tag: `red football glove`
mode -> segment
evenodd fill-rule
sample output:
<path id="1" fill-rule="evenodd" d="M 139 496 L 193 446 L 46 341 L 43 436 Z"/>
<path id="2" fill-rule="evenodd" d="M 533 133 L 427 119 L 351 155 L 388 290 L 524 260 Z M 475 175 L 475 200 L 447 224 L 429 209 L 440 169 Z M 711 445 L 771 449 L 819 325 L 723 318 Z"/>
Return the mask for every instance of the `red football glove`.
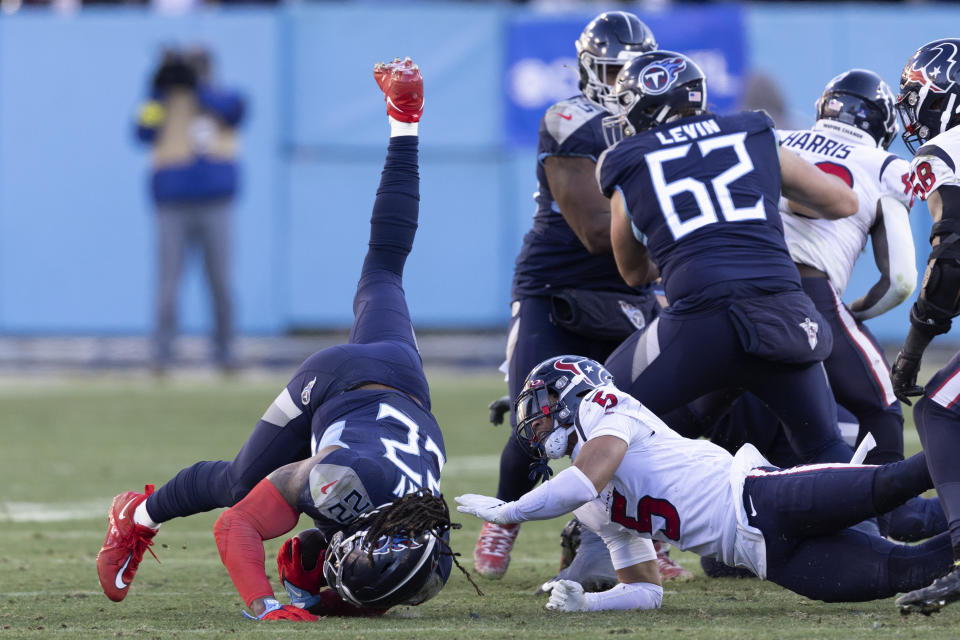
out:
<path id="1" fill-rule="evenodd" d="M 307 611 L 294 606 L 282 605 L 281 607 L 265 614 L 259 620 L 281 620 L 303 622 L 316 622 L 319 618 L 311 614 Z"/>
<path id="2" fill-rule="evenodd" d="M 258 616 L 254 616 L 246 611 L 242 611 L 243 616 L 252 620 L 280 620 L 302 622 L 314 622 L 318 620 L 318 617 L 311 614 L 305 610 L 289 605 L 281 605 L 275 598 L 265 598 L 262 603 L 266 606 L 265 611 Z"/>
<path id="3" fill-rule="evenodd" d="M 326 551 L 326 542 L 322 535 L 314 529 L 302 532 L 284 542 L 277 555 L 277 570 L 281 582 L 289 582 L 298 588 L 316 594 L 326 583 L 323 574 L 323 564 Z M 312 564 L 312 568 L 306 569 L 304 564 Z"/>

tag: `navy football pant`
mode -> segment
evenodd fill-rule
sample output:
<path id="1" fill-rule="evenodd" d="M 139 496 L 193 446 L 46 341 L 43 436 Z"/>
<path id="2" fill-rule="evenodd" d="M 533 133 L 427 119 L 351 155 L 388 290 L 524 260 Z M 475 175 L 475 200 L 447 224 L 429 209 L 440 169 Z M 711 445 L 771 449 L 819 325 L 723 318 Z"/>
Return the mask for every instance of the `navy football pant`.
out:
<path id="1" fill-rule="evenodd" d="M 656 321 L 627 339 L 605 362 L 617 386 L 631 394 L 656 414 L 663 415 L 711 392 L 722 390 L 749 390 L 762 399 L 787 426 L 787 439 L 792 447 L 805 462 L 848 462 L 853 452 L 843 441 L 837 425 L 837 409 L 821 365 L 794 365 L 765 360 L 747 353 L 742 348 L 726 306 L 696 313 L 679 314 L 664 310 Z"/>
<path id="2" fill-rule="evenodd" d="M 882 464 L 903 459 L 903 418 L 889 378 L 889 366 L 876 339 L 866 327 L 855 319 L 825 278 L 802 278 L 803 287 L 829 325 L 833 336 L 833 348 L 829 357 L 823 362 L 836 402 L 852 413 L 859 424 L 857 445 L 869 431 L 878 443 L 864 461 L 869 464 Z M 770 460 L 780 466 L 789 466 L 803 461 L 774 460 L 778 453 L 772 449 L 782 437 L 777 433 L 782 427 L 775 415 L 749 393 L 737 398 L 738 393 L 726 391 L 710 394 L 662 417 L 667 423 L 687 437 L 696 437 L 711 432 L 720 436 L 720 445 L 735 453 L 740 444 L 728 447 L 724 444 L 725 432 L 738 426 L 749 432 L 749 437 L 741 442 L 751 442 Z M 725 413 L 725 402 L 734 404 L 730 413 Z M 736 443 L 737 437 L 732 434 L 731 443 Z"/>
<path id="3" fill-rule="evenodd" d="M 402 272 L 415 237 L 419 207 L 418 137 L 392 137 L 371 218 L 370 240 L 353 305 L 355 318 L 348 344 L 321 350 L 308 358 L 288 386 L 292 397 L 298 398 L 304 383 L 302 371 L 309 371 L 317 380 L 311 390 L 314 399 L 325 400 L 366 382 L 380 382 L 407 392 L 429 410 L 430 398 L 402 286 Z M 284 465 L 311 456 L 311 413 L 305 412 L 282 427 L 261 419 L 233 461 L 202 461 L 184 469 L 147 499 L 147 509 L 152 519 L 158 522 L 235 504 L 272 471 Z"/>
<path id="4" fill-rule="evenodd" d="M 767 579 L 806 597 L 830 602 L 874 600 L 922 587 L 946 571 L 953 560 L 948 535 L 941 534 L 917 546 L 895 544 L 852 526 L 891 509 L 933 486 L 922 452 L 906 460 L 882 466 L 817 465 L 781 470 L 755 470 L 744 482 L 743 500 L 750 524 L 763 532 L 767 551 Z"/>
<path id="5" fill-rule="evenodd" d="M 508 355 L 508 379 L 510 398 L 515 399 L 519 393 L 527 376 L 535 365 L 551 357 L 566 354 L 575 354 L 603 362 L 618 345 L 618 341 L 599 341 L 586 338 L 554 325 L 550 318 L 551 306 L 549 297 L 528 297 L 517 301 L 509 332 L 511 349 Z M 497 498 L 506 501 L 516 500 L 531 489 L 537 482 L 529 477 L 533 461 L 514 436 L 516 421 L 514 410 L 511 405 L 510 428 L 507 442 L 501 454 Z"/>
<path id="6" fill-rule="evenodd" d="M 955 558 L 960 560 L 960 466 L 957 462 L 957 453 L 960 449 L 960 416 L 954 411 L 943 406 L 939 402 L 947 403 L 951 408 L 955 406 L 955 399 L 951 402 L 943 393 L 955 394 L 951 388 L 960 377 L 960 365 L 956 356 L 951 363 L 936 375 L 927 386 L 925 395 L 915 404 L 914 417 L 916 426 L 939 499 L 945 513 Z"/>
<path id="7" fill-rule="evenodd" d="M 752 443 L 768 461 L 779 467 L 785 468 L 801 464 L 796 452 L 791 448 L 779 419 L 753 394 L 743 394 L 726 409 L 723 404 L 729 400 L 721 391 L 700 398 L 681 409 L 670 413 L 664 419 L 673 428 L 692 438 L 704 436 L 733 454 L 745 443 Z M 946 531 L 947 523 L 942 507 L 936 498 L 915 497 L 877 518 L 881 534 L 905 542 L 913 542 L 925 539 Z M 853 418 L 842 409 L 838 407 L 841 421 Z"/>
<path id="8" fill-rule="evenodd" d="M 836 401 L 856 416 L 860 426 L 857 443 L 869 432 L 873 435 L 877 445 L 867 456 L 866 462 L 870 464 L 882 464 L 903 459 L 903 420 L 899 402 L 894 394 L 889 375 L 890 367 L 878 342 L 864 324 L 857 321 L 839 298 L 826 278 L 802 278 L 802 286 L 830 326 L 834 340 L 832 354 L 823 362 Z"/>

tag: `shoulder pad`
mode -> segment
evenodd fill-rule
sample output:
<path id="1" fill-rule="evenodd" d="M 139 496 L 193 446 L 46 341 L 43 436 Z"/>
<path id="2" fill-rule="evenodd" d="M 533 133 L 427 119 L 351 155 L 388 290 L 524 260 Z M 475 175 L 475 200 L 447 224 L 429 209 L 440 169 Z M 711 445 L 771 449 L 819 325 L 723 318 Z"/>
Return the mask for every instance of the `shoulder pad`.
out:
<path id="1" fill-rule="evenodd" d="M 935 144 L 927 143 L 919 148 L 916 153 L 914 164 L 919 164 L 916 160 L 923 156 L 927 156 L 941 160 L 945 166 L 949 169 L 949 171 L 955 174 L 957 169 L 955 159 L 945 149 Z"/>
<path id="2" fill-rule="evenodd" d="M 374 506 L 367 490 L 356 471 L 349 466 L 321 462 L 315 465 L 309 474 L 308 487 L 313 509 L 318 515 L 346 525 Z"/>
<path id="3" fill-rule="evenodd" d="M 955 127 L 944 132 L 928 141 L 916 152 L 916 156 L 927 155 L 932 155 L 941 159 L 951 172 L 956 173 L 960 165 L 960 127 Z"/>
<path id="4" fill-rule="evenodd" d="M 715 116 L 718 120 L 722 119 L 731 124 L 751 132 L 767 129 L 771 129 L 774 135 L 777 135 L 774 123 L 766 111 L 760 110 L 748 110 L 726 116 Z"/>
<path id="5" fill-rule="evenodd" d="M 543 120 L 546 131 L 561 145 L 575 133 L 596 117 L 606 112 L 600 107 L 580 96 L 557 102 L 546 111 Z"/>

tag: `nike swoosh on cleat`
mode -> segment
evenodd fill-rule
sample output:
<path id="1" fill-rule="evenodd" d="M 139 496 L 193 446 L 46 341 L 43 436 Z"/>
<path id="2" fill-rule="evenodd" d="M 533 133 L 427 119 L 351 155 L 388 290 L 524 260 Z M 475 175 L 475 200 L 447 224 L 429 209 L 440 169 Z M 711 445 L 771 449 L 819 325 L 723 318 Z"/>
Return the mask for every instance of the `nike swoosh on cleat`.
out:
<path id="1" fill-rule="evenodd" d="M 571 120 L 572 118 L 572 114 L 569 114 L 557 113 L 558 116 L 562 118 L 567 120 Z"/>
<path id="2" fill-rule="evenodd" d="M 339 480 L 335 480 L 323 486 L 320 490 L 322 494 L 327 494 L 328 491 L 332 485 L 336 484 Z"/>
<path id="3" fill-rule="evenodd" d="M 404 110 L 396 105 L 388 95 L 386 98 L 386 102 L 392 107 L 398 111 L 404 114 Z"/>
<path id="4" fill-rule="evenodd" d="M 132 504 L 136 501 L 136 497 L 133 498 L 125 505 L 118 518 L 120 520 L 125 519 L 127 511 Z"/>
<path id="5" fill-rule="evenodd" d="M 118 589 L 123 589 L 127 588 L 128 584 L 124 583 L 122 579 L 123 574 L 127 568 L 132 558 L 132 552 L 116 575 L 115 580 L 115 587 Z"/>

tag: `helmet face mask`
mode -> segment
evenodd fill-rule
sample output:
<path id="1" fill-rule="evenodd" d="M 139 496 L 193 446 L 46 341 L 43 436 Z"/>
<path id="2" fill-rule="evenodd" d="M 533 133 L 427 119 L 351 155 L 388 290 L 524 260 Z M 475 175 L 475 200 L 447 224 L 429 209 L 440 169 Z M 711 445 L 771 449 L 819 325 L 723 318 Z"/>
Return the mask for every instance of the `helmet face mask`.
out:
<path id="1" fill-rule="evenodd" d="M 940 39 L 922 46 L 907 62 L 901 75 L 900 90 L 896 103 L 896 109 L 903 125 L 902 139 L 912 154 L 928 140 L 960 124 L 960 39 Z"/>
<path id="2" fill-rule="evenodd" d="M 626 64 L 620 72 L 612 94 L 605 102 L 605 108 L 612 114 L 602 120 L 605 141 L 609 147 L 626 137 L 680 118 L 705 113 L 707 96 L 705 77 L 698 65 L 685 55 L 669 51 L 654 51 L 638 56 Z"/>
<path id="3" fill-rule="evenodd" d="M 363 529 L 347 535 L 342 530 L 334 534 L 324 560 L 323 572 L 326 580 L 345 600 L 358 607 L 389 608 L 400 604 L 414 605 L 422 603 L 436 595 L 444 585 L 436 570 L 442 546 L 433 533 L 427 532 L 413 538 L 403 535 L 381 536 L 372 552 L 366 538 L 369 529 Z"/>
<path id="4" fill-rule="evenodd" d="M 602 107 L 605 97 L 609 95 L 613 82 L 613 78 L 622 66 L 631 59 L 647 51 L 655 50 L 658 46 L 650 29 L 633 14 L 622 11 L 614 11 L 600 14 L 585 27 L 576 43 L 579 71 L 579 87 L 587 99 Z"/>
<path id="5" fill-rule="evenodd" d="M 853 69 L 837 76 L 828 83 L 816 104 L 817 118 L 837 121 L 864 131 L 872 137 L 879 147 L 887 149 L 899 130 L 897 119 L 895 100 L 891 89 L 878 75 L 870 71 L 859 69 Z"/>
<path id="6" fill-rule="evenodd" d="M 566 454 L 570 435 L 574 430 L 574 423 L 580 403 L 584 396 L 594 389 L 612 381 L 612 375 L 598 362 L 585 357 L 567 355 L 549 359 L 537 365 L 528 376 L 515 402 L 517 424 L 515 436 L 520 444 L 533 457 L 541 460 L 561 458 Z M 550 430 L 543 429 L 543 420 L 549 420 Z"/>

